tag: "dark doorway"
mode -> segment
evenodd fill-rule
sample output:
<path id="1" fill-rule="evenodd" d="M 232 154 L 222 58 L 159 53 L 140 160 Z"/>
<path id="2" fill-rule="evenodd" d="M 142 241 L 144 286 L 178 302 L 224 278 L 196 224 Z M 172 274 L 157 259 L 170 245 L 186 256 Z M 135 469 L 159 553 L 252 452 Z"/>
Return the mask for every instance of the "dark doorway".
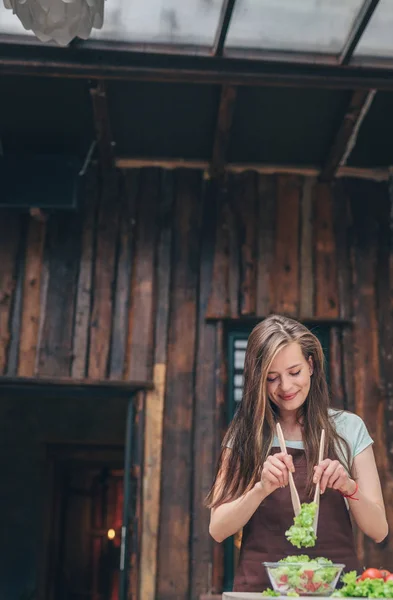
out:
<path id="1" fill-rule="evenodd" d="M 48 449 L 50 468 L 50 497 L 47 518 L 47 550 L 44 587 L 45 591 L 43 597 L 47 600 L 118 600 L 119 572 L 123 498 L 123 447 L 57 444 L 52 444 Z"/>

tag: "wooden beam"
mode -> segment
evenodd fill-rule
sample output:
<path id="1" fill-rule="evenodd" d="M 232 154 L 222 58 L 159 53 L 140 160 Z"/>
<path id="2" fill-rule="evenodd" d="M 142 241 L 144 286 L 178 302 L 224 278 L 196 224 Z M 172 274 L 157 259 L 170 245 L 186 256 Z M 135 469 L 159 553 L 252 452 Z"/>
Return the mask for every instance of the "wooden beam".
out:
<path id="1" fill-rule="evenodd" d="M 191 160 L 180 158 L 169 159 L 167 158 L 138 158 L 118 157 L 115 162 L 117 168 L 124 169 L 149 168 L 154 167 L 170 170 L 185 168 L 185 169 L 209 171 L 210 166 L 209 162 L 205 160 Z M 289 174 L 314 177 L 318 177 L 323 170 L 318 166 L 282 165 L 263 163 L 228 163 L 225 167 L 226 172 L 239 173 L 247 171 L 254 171 L 264 175 L 283 174 Z M 391 176 L 391 171 L 389 167 L 375 168 L 364 168 L 343 166 L 338 168 L 335 176 L 341 178 L 351 178 L 368 179 L 376 181 L 388 181 Z"/>
<path id="2" fill-rule="evenodd" d="M 354 23 L 346 44 L 339 58 L 339 64 L 344 65 L 349 64 L 356 48 L 368 24 L 378 5 L 380 0 L 365 0 Z"/>
<path id="3" fill-rule="evenodd" d="M 62 48 L 35 46 L 31 45 L 26 53 L 26 46 L 0 43 L 0 75 L 8 74 L 47 77 L 45 76 L 101 80 L 156 81 L 216 85 L 276 86 L 283 87 L 333 89 L 366 89 L 393 90 L 393 79 L 390 75 L 393 61 L 387 61 L 385 65 L 362 67 L 325 64 L 314 64 L 315 58 L 311 55 L 308 62 L 278 62 L 264 58 L 260 60 L 251 60 L 247 58 L 234 58 L 172 54 L 173 55 L 124 50 L 124 46 L 115 51 L 110 44 L 102 44 L 100 49 L 87 45 L 82 48 L 69 51 Z"/>
<path id="4" fill-rule="evenodd" d="M 347 110 L 341 123 L 332 146 L 331 147 L 320 177 L 321 181 L 329 181 L 335 177 L 336 173 L 340 166 L 344 166 L 356 142 L 359 130 L 366 115 L 372 103 L 376 92 L 375 90 L 358 90 L 353 93 Z"/>
<path id="5" fill-rule="evenodd" d="M 90 88 L 90 93 L 92 98 L 94 122 L 97 143 L 101 166 L 104 171 L 114 167 L 115 161 L 114 145 L 111 128 L 108 108 L 105 82 L 100 79 L 95 87 Z"/>
<path id="6" fill-rule="evenodd" d="M 218 26 L 214 43 L 212 53 L 215 56 L 222 56 L 228 31 L 232 16 L 236 0 L 224 0 L 222 7 Z"/>
<path id="7" fill-rule="evenodd" d="M 223 175 L 225 170 L 225 165 L 230 139 L 230 135 L 236 103 L 237 93 L 237 89 L 232 86 L 223 86 L 221 93 L 221 97 L 219 106 L 212 157 L 212 161 L 210 171 L 211 177 L 219 177 Z"/>

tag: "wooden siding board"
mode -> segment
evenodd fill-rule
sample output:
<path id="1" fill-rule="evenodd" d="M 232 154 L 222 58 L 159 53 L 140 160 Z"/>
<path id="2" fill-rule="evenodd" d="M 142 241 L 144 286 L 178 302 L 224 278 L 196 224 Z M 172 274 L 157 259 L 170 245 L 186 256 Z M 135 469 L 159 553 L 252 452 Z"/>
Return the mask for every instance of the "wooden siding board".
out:
<path id="1" fill-rule="evenodd" d="M 179 600 L 189 600 L 190 548 L 189 544 L 192 470 L 192 436 L 194 401 L 195 344 L 196 340 L 198 279 L 199 270 L 200 212 L 200 179 L 198 173 L 188 173 L 180 171 L 177 175 L 176 190 L 174 235 L 173 240 L 173 268 L 167 368 L 167 385 L 164 422 L 165 432 L 163 451 L 162 498 L 160 521 L 158 597 L 162 600 L 169 600 L 175 597 Z"/>
<path id="2" fill-rule="evenodd" d="M 37 352 L 39 340 L 39 327 L 42 307 L 41 302 L 41 279 L 46 230 L 46 223 L 34 219 L 30 219 L 28 230 L 26 246 L 25 269 L 23 287 L 23 294 L 18 366 L 18 376 L 28 377 L 32 377 L 36 374 Z"/>
<path id="3" fill-rule="evenodd" d="M 354 366 L 355 412 L 364 419 L 366 424 L 375 443 L 375 450 L 377 462 L 382 480 L 384 476 L 384 441 L 382 437 L 379 422 L 383 413 L 383 400 L 379 385 L 379 368 L 378 329 L 376 309 L 376 281 L 378 234 L 378 229 L 375 211 L 375 196 L 376 190 L 372 183 L 365 182 L 351 182 L 349 189 L 354 227 L 353 254 L 354 263 L 353 300 L 353 307 L 355 320 L 354 341 Z M 363 534 L 358 533 L 358 550 L 362 564 L 379 564 L 382 553 L 378 552 L 372 543 Z M 369 202 L 372 197 L 374 202 Z"/>
<path id="4" fill-rule="evenodd" d="M 233 192 L 232 192 L 234 211 L 236 219 L 232 226 L 237 227 L 239 243 L 240 263 L 240 315 L 253 315 L 256 311 L 256 198 L 257 186 L 256 174 L 249 172 L 235 176 L 233 183 Z"/>
<path id="5" fill-rule="evenodd" d="M 73 345 L 72 378 L 82 379 L 87 376 L 87 367 L 89 340 L 89 329 L 91 313 L 93 271 L 97 217 L 98 174 L 96 169 L 90 169 L 87 173 L 82 189 L 84 194 L 81 218 L 83 222 L 82 227 L 81 252 L 77 287 Z"/>
<path id="6" fill-rule="evenodd" d="M 116 280 L 112 334 L 111 339 L 110 366 L 110 379 L 121 380 L 124 375 L 127 352 L 127 339 L 132 273 L 132 266 L 134 247 L 134 229 L 139 177 L 139 171 L 131 171 L 126 173 L 121 181 L 121 190 L 119 196 L 120 207 L 118 249 L 116 268 Z"/>
<path id="7" fill-rule="evenodd" d="M 339 314 L 338 285 L 337 276 L 336 247 L 334 231 L 334 212 L 331 185 L 319 183 L 315 188 L 315 203 L 314 207 L 315 211 L 314 239 L 315 247 L 315 278 L 316 282 L 315 295 L 315 316 L 323 318 L 337 318 Z"/>
<path id="8" fill-rule="evenodd" d="M 159 528 L 161 485 L 163 430 L 167 360 L 168 329 L 169 321 L 169 297 L 171 273 L 172 225 L 173 197 L 173 174 L 163 172 L 161 179 L 161 191 L 158 210 L 158 217 L 159 229 L 156 276 L 156 285 L 157 307 L 155 317 L 155 341 L 153 374 L 154 390 L 146 394 L 145 419 L 144 457 L 143 488 L 143 513 L 140 580 L 140 598 L 147 600 L 155 600 L 157 585 L 157 560 Z"/>
<path id="9" fill-rule="evenodd" d="M 316 183 L 314 178 L 308 177 L 304 181 L 301 199 L 301 230 L 300 253 L 300 314 L 302 318 L 309 318 L 314 316 L 314 282 L 313 237 L 313 212 L 314 190 Z"/>
<path id="10" fill-rule="evenodd" d="M 119 215 L 119 177 L 117 172 L 109 171 L 102 178 L 102 192 L 98 218 L 93 286 L 93 299 L 90 323 L 90 336 L 88 366 L 88 377 L 92 379 L 105 379 L 108 375 L 109 368 L 113 310 L 116 267 L 116 255 Z"/>
<path id="11" fill-rule="evenodd" d="M 154 276 L 156 245 L 156 220 L 159 191 L 159 171 L 155 169 L 147 169 L 142 171 L 138 195 L 138 206 L 136 228 L 135 232 L 136 238 L 136 245 L 131 297 L 131 314 L 129 322 L 127 362 L 127 379 L 151 379 L 153 364 L 153 322 L 154 300 Z"/>
<path id="12" fill-rule="evenodd" d="M 42 296 L 41 302 L 45 302 L 45 310 L 42 314 L 42 331 L 39 337 L 38 370 L 38 376 L 67 377 L 71 374 L 73 331 L 75 300 L 80 256 L 79 248 L 80 244 L 80 220 L 77 214 L 71 213 L 55 213 L 50 216 L 47 223 L 47 230 L 46 247 L 44 253 L 44 261 L 47 265 L 48 273 L 48 278 L 46 299 Z"/>
<path id="13" fill-rule="evenodd" d="M 343 379 L 343 374 L 342 369 L 343 365 L 342 354 L 342 346 L 341 329 L 338 327 L 332 327 L 330 330 L 330 382 L 332 402 L 332 406 L 340 410 L 344 410 L 346 407 Z"/>
<path id="14" fill-rule="evenodd" d="M 9 346 L 11 338 L 11 323 L 13 303 L 16 281 L 17 266 L 16 264 L 20 234 L 20 230 L 21 224 L 19 215 L 13 211 L 2 209 L 0 215 L 0 251 L 1 255 L 0 270 L 0 375 L 5 374 L 7 370 L 8 354 Z"/>
<path id="15" fill-rule="evenodd" d="M 214 192 L 214 187 L 209 181 L 204 189 L 203 200 L 202 244 L 201 249 L 199 299 L 197 330 L 197 347 L 193 454 L 194 458 L 193 481 L 191 547 L 191 598 L 197 600 L 202 594 L 210 591 L 212 584 L 213 542 L 209 532 L 209 512 L 203 504 L 212 483 L 214 472 L 214 461 L 217 433 L 215 427 L 215 356 L 216 326 L 212 323 L 206 323 L 205 316 L 212 283 L 214 239 L 217 197 Z"/>
<path id="16" fill-rule="evenodd" d="M 257 316 L 262 317 L 270 314 L 273 301 L 274 293 L 272 287 L 272 274 L 274 259 L 275 233 L 276 225 L 276 178 L 272 176 L 259 175 L 257 183 L 257 239 L 256 276 L 257 280 L 256 287 L 256 310 Z"/>
<path id="17" fill-rule="evenodd" d="M 274 311 L 294 317 L 298 316 L 300 299 L 299 280 L 299 238 L 300 198 L 302 186 L 302 178 L 283 175 L 278 177 L 277 200 L 277 211 L 274 270 L 274 277 L 273 287 L 275 294 Z"/>
<path id="18" fill-rule="evenodd" d="M 225 338 L 224 325 L 221 321 L 216 328 L 216 347 L 215 374 L 215 396 L 216 400 L 215 409 L 215 418 L 214 422 L 215 428 L 215 443 L 214 462 L 217 462 L 221 449 L 221 445 L 227 426 L 227 404 L 225 392 L 227 383 L 226 357 Z M 219 593 L 223 590 L 224 582 L 224 545 L 213 541 L 213 558 L 212 581 L 212 593 Z"/>
<path id="19" fill-rule="evenodd" d="M 230 234 L 228 230 L 230 226 L 227 222 L 232 220 L 230 213 L 231 209 L 228 203 L 228 191 L 218 186 L 216 180 L 211 182 L 212 189 L 217 198 L 217 215 L 215 220 L 216 226 L 212 282 L 206 316 L 209 318 L 221 318 L 238 315 L 238 299 L 236 298 L 236 306 L 231 297 L 231 285 L 230 278 L 234 281 L 234 274 L 230 274 Z M 238 268 L 235 272 L 237 277 Z"/>

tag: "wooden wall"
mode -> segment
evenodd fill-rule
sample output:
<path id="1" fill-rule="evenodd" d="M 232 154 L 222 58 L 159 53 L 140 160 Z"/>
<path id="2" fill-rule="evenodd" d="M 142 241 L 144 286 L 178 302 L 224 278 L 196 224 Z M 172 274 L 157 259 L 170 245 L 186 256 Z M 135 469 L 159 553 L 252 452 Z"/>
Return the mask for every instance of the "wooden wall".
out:
<path id="1" fill-rule="evenodd" d="M 252 172 L 231 176 L 220 191 L 198 171 L 167 172 L 143 169 L 103 177 L 92 170 L 81 184 L 81 204 L 78 213 L 53 213 L 43 222 L 5 210 L 0 212 L 0 374 L 8 376 L 154 380 L 157 389 L 146 397 L 143 477 L 141 578 L 142 600 L 195 600 L 210 589 L 219 591 L 222 584 L 222 548 L 211 541 L 208 534 L 208 513 L 201 505 L 211 483 L 220 437 L 225 424 L 225 334 L 231 319 L 255 319 L 276 311 L 310 321 L 325 321 L 331 324 L 331 384 L 335 404 L 353 410 L 364 418 L 375 441 L 375 451 L 386 498 L 391 528 L 393 524 L 391 455 L 393 451 L 392 276 L 391 210 L 388 186 L 366 181 L 340 181 L 332 187 L 294 176 L 263 176 Z M 358 548 L 364 565 L 393 567 L 393 546 L 388 543 L 378 546 L 358 535 Z"/>

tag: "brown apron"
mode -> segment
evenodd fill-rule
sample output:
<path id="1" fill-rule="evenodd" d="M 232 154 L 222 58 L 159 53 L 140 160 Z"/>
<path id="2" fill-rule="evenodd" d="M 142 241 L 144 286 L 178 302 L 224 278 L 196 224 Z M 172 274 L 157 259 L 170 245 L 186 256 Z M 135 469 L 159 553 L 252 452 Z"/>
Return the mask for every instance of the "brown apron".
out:
<path id="1" fill-rule="evenodd" d="M 289 555 L 306 554 L 311 557 L 323 557 L 346 565 L 346 570 L 360 570 L 356 554 L 350 517 L 345 501 L 341 494 L 336 490 L 328 489 L 321 495 L 316 545 L 312 548 L 296 548 L 289 543 L 285 536 L 285 532 L 293 523 L 294 516 L 289 487 L 273 492 L 263 501 L 244 528 L 238 566 L 235 577 L 233 591 L 242 592 L 259 592 L 271 587 L 265 568 L 261 563 L 265 561 L 275 562 Z M 301 502 L 311 502 L 306 493 L 306 483 L 307 477 L 305 451 L 288 448 L 288 452 L 293 456 L 295 469 L 294 478 Z M 280 452 L 279 448 L 273 448 L 272 453 Z"/>

